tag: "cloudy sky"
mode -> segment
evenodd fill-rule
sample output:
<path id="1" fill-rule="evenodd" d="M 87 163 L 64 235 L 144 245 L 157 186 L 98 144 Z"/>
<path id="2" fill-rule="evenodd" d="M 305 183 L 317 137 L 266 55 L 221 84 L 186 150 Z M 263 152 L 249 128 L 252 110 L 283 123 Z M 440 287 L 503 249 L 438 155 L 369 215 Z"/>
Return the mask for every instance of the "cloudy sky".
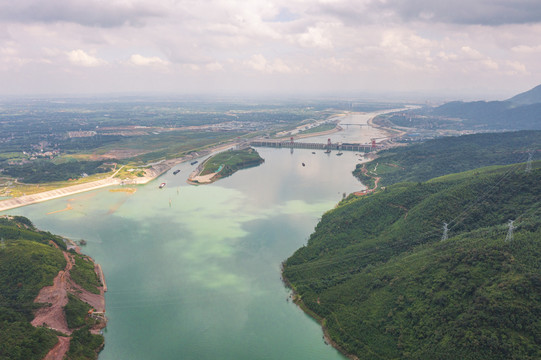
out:
<path id="1" fill-rule="evenodd" d="M 541 83 L 541 0 L 16 0 L 0 0 L 0 94 L 49 94 L 134 93 L 249 94 L 375 94 L 409 92 L 457 96 L 503 97 L 527 90 Z"/>

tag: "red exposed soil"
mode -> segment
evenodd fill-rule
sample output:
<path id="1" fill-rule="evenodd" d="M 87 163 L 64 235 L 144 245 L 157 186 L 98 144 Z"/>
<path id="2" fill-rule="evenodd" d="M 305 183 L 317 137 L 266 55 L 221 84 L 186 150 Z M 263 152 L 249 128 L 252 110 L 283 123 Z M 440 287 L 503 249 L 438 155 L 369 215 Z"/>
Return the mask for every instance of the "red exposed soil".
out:
<path id="1" fill-rule="evenodd" d="M 73 255 L 63 250 L 64 257 L 66 260 L 66 265 L 65 269 L 60 271 L 53 281 L 53 285 L 42 288 L 34 301 L 36 303 L 41 303 L 50 304 L 37 310 L 34 320 L 31 322 L 33 326 L 44 326 L 61 332 L 70 336 L 73 330 L 68 327 L 64 311 L 64 307 L 68 302 L 68 298 L 67 294 L 70 293 L 87 303 L 99 312 L 105 312 L 104 288 L 100 287 L 100 294 L 94 294 L 82 288 L 71 279 L 70 272 L 75 262 Z M 58 336 L 59 341 L 49 352 L 43 360 L 62 360 L 69 349 L 70 337 Z M 105 327 L 106 320 L 95 325 L 91 328 L 91 332 L 95 334 L 99 333 L 101 329 Z M 95 265 L 96 272 L 101 277 L 101 270 L 98 272 L 99 265 Z M 76 252 L 80 253 L 77 247 Z"/>
<path id="2" fill-rule="evenodd" d="M 354 195 L 359 196 L 361 196 L 366 195 L 375 191 L 378 187 L 379 182 L 381 178 L 382 177 L 373 176 L 368 174 L 368 170 L 366 168 L 364 164 L 363 165 L 362 169 L 361 167 L 361 172 L 365 175 L 371 177 L 375 179 L 374 186 L 374 188 L 369 188 L 365 190 L 357 192 L 354 192 Z M 376 167 L 377 169 L 377 164 Z"/>
<path id="3" fill-rule="evenodd" d="M 63 252 L 65 258 L 67 262 L 65 269 L 59 272 L 57 276 L 54 279 L 53 285 L 42 288 L 34 301 L 36 303 L 48 303 L 52 305 L 40 308 L 36 313 L 34 320 L 31 322 L 33 326 L 43 326 L 43 325 L 66 334 L 71 334 L 71 331 L 68 327 L 65 317 L 63 307 L 68 303 L 67 290 L 67 285 L 69 276 L 69 272 L 73 266 L 73 258 L 69 256 L 67 252 Z"/>
<path id="4" fill-rule="evenodd" d="M 58 342 L 49 352 L 45 357 L 44 360 L 59 360 L 63 359 L 69 348 L 71 338 L 70 337 L 66 337 L 58 336 Z"/>
<path id="5" fill-rule="evenodd" d="M 105 311 L 105 303 L 104 299 L 103 294 L 94 294 L 84 289 L 75 283 L 71 282 L 68 291 L 72 294 L 76 295 L 79 299 L 87 303 L 91 306 L 96 310 L 100 312 Z"/>

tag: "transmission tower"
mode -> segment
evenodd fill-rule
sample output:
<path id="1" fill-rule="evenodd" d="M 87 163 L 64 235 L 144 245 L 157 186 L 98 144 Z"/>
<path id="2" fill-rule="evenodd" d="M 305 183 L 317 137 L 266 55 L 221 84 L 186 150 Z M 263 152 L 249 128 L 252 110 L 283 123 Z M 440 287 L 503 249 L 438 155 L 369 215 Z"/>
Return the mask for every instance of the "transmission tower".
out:
<path id="1" fill-rule="evenodd" d="M 506 237 L 505 242 L 512 242 L 514 238 L 513 235 L 513 231 L 515 228 L 513 224 L 514 222 L 513 220 L 509 220 L 508 225 L 509 227 L 508 232 Z"/>
<path id="2" fill-rule="evenodd" d="M 442 241 L 444 241 L 448 239 L 448 223 L 445 223 L 444 221 L 443 230 L 443 234 L 441 240 Z"/>
<path id="3" fill-rule="evenodd" d="M 527 165 L 526 166 L 526 170 L 524 170 L 528 173 L 531 172 L 532 168 L 531 164 L 532 162 L 532 155 L 534 155 L 530 152 L 528 155 Z"/>

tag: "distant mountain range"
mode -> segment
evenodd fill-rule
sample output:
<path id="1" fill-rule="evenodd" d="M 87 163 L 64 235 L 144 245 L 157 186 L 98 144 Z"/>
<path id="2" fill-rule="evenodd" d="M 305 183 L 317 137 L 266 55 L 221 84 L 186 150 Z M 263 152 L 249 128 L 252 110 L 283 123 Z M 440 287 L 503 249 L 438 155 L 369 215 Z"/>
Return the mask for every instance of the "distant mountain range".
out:
<path id="1" fill-rule="evenodd" d="M 530 90 L 517 95 L 507 100 L 507 101 L 517 105 L 530 105 L 534 104 L 541 103 L 541 85 L 539 85 Z"/>
<path id="2" fill-rule="evenodd" d="M 430 117 L 452 119 L 461 119 L 465 128 L 469 128 L 487 130 L 520 130 L 541 129 L 541 84 L 533 89 L 517 95 L 505 101 L 486 101 L 466 102 L 458 101 L 450 102 L 435 108 L 423 110 L 423 114 Z"/>

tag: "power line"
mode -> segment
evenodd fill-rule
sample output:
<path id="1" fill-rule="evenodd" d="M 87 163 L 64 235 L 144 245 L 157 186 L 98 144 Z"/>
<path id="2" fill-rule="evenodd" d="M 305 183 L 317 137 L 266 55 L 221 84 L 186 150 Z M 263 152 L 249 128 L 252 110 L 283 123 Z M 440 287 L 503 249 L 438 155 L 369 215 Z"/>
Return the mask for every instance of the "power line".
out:
<path id="1" fill-rule="evenodd" d="M 513 220 L 509 220 L 508 225 L 509 228 L 508 231 L 505 241 L 506 242 L 512 242 L 513 240 L 513 231 L 515 228 L 513 224 L 514 222 Z"/>
<path id="2" fill-rule="evenodd" d="M 532 156 L 533 156 L 532 152 L 529 152 L 528 154 L 528 158 L 526 168 L 525 172 L 526 171 L 527 173 L 531 172 L 532 168 Z"/>
<path id="3" fill-rule="evenodd" d="M 441 240 L 442 241 L 448 240 L 448 223 L 445 223 L 444 221 L 443 230 L 443 234 Z"/>

